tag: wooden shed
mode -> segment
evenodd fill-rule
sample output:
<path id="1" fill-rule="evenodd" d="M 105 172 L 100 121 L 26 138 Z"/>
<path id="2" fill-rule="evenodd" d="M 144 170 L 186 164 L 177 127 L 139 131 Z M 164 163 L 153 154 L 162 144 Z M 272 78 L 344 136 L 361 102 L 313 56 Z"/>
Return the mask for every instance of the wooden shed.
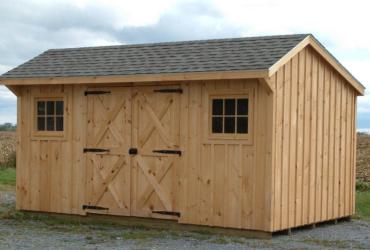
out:
<path id="1" fill-rule="evenodd" d="M 275 36 L 178 42 L 49 50 L 1 76 L 0 82 L 17 95 L 18 127 L 16 205 L 19 210 L 40 211 L 84 215 L 95 213 L 122 216 L 145 217 L 173 220 L 180 223 L 273 232 L 319 222 L 351 216 L 355 210 L 356 98 L 364 93 L 364 87 L 311 35 Z"/>

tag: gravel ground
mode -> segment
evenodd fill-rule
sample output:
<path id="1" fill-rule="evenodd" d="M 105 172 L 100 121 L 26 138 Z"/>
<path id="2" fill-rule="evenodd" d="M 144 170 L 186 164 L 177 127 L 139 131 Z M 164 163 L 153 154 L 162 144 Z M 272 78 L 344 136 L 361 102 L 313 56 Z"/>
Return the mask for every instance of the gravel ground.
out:
<path id="1" fill-rule="evenodd" d="M 269 240 L 248 239 L 240 237 L 229 237 L 197 232 L 158 230 L 143 228 L 130 228 L 118 226 L 95 224 L 87 224 L 67 223 L 59 221 L 22 218 L 15 217 L 14 219 L 0 219 L 0 249 L 211 249 L 247 249 L 251 248 L 268 249 L 336 249 L 340 248 L 349 249 L 370 249 L 370 221 L 354 220 L 350 222 L 341 222 L 336 225 L 321 225 L 314 229 L 302 229 L 293 231 L 293 236 L 277 235 Z M 0 201 L 2 209 L 14 206 L 14 192 L 0 193 Z"/>

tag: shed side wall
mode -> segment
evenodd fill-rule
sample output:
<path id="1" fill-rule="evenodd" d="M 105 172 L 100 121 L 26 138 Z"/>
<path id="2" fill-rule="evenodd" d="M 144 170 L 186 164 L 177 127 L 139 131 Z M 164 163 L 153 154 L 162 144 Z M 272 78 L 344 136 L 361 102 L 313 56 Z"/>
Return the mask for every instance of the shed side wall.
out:
<path id="1" fill-rule="evenodd" d="M 302 225 L 348 216 L 354 214 L 355 148 L 356 92 L 347 82 L 310 47 L 306 47 L 281 68 L 271 79 L 276 89 L 276 96 L 274 103 L 275 123 L 274 136 L 273 177 L 274 175 L 272 214 L 274 231 L 281 230 Z"/>

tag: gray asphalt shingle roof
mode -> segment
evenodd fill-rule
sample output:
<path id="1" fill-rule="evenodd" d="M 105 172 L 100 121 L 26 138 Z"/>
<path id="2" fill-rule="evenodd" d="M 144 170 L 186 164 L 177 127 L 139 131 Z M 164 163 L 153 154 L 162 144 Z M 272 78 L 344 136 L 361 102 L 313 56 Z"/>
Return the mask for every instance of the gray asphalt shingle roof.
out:
<path id="1" fill-rule="evenodd" d="M 51 49 L 2 75 L 5 78 L 50 77 L 85 76 L 100 76 L 146 74 L 221 71 L 246 70 L 256 70 L 267 69 L 309 35 L 305 34 L 294 35 L 272 36 L 206 40 L 161 43 L 111 46 L 77 48 L 65 49 Z"/>

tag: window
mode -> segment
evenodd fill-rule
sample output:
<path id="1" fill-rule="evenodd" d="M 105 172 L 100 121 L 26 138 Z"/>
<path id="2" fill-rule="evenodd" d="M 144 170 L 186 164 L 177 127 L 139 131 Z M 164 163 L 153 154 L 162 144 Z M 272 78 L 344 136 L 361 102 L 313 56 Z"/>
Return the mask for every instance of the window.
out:
<path id="1" fill-rule="evenodd" d="M 214 97 L 211 101 L 211 110 L 212 114 L 211 123 L 211 130 L 213 134 L 248 134 L 248 117 L 249 99 L 244 97 L 232 98 L 220 98 Z"/>
<path id="2" fill-rule="evenodd" d="M 46 99 L 44 100 L 37 100 L 36 105 L 36 118 L 37 116 L 36 125 L 36 131 L 64 131 L 64 102 L 61 100 L 50 100 Z"/>

